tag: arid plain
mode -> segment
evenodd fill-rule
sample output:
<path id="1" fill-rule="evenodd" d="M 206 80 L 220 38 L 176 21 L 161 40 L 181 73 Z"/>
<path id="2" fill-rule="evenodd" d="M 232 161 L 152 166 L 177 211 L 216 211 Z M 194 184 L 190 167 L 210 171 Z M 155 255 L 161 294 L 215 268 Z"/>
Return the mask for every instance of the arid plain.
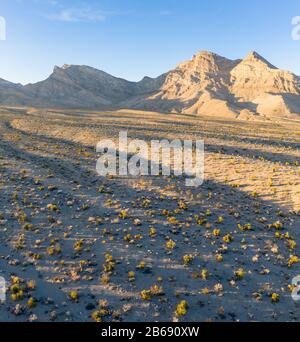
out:
<path id="1" fill-rule="evenodd" d="M 1 321 L 249 321 L 300 321 L 300 305 L 292 299 L 292 279 L 300 274 L 298 255 L 300 240 L 299 226 L 300 222 L 300 122 L 283 119 L 242 120 L 181 114 L 163 114 L 133 110 L 109 112 L 86 110 L 47 110 L 17 107 L 2 107 L 0 113 L 0 268 L 8 283 L 7 300 L 0 307 Z M 200 188 L 187 188 L 182 177 L 149 176 L 145 177 L 99 177 L 96 172 L 96 144 L 102 138 L 117 139 L 120 130 L 127 130 L 129 139 L 203 139 L 205 143 L 205 182 Z"/>

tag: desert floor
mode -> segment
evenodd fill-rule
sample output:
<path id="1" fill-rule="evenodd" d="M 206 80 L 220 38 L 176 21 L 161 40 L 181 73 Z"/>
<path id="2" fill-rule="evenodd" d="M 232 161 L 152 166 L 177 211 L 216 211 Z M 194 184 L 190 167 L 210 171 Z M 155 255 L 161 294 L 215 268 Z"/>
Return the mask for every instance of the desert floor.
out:
<path id="1" fill-rule="evenodd" d="M 300 321 L 300 305 L 291 298 L 292 279 L 300 274 L 299 254 L 300 238 L 300 123 L 289 121 L 239 121 L 128 111 L 113 112 L 69 111 L 11 108 L 0 108 L 0 275 L 7 280 L 7 301 L 0 305 L 0 321 L 261 321 Z M 127 130 L 129 138 L 154 139 L 205 139 L 205 182 L 200 188 L 186 188 L 183 177 L 98 177 L 95 168 L 98 156 L 95 150 L 96 143 L 103 138 L 117 139 L 120 130 Z"/>

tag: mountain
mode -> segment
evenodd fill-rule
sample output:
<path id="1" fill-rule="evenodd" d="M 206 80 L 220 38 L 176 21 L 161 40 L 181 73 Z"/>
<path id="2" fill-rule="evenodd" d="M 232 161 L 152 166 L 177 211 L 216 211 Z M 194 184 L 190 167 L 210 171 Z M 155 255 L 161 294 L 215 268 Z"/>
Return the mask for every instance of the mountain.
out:
<path id="1" fill-rule="evenodd" d="M 87 66 L 65 65 L 61 67 L 55 67 L 53 73 L 45 80 L 37 83 L 24 86 L 0 79 L 0 104 L 7 105 L 23 105 L 43 107 L 71 108 L 118 109 L 122 108 L 191 114 L 196 115 L 214 115 L 218 116 L 247 118 L 259 115 L 265 116 L 292 117 L 300 115 L 300 78 L 292 73 L 278 69 L 257 53 L 252 51 L 243 59 L 231 60 L 210 52 L 202 51 L 195 55 L 191 60 L 181 63 L 174 69 L 156 78 L 146 77 L 139 82 L 130 82 L 121 78 L 117 78 L 104 72 Z"/>
<path id="2" fill-rule="evenodd" d="M 7 80 L 0 79 L 0 104 L 4 105 L 15 104 L 22 104 L 22 102 L 26 102 L 27 98 L 23 91 L 23 87 L 21 84 L 17 84 L 6 81 Z"/>
<path id="3" fill-rule="evenodd" d="M 275 116 L 289 115 L 295 113 L 300 114 L 300 78 L 290 72 L 277 69 L 256 53 L 251 53 L 231 71 L 232 83 L 230 90 L 234 95 L 238 102 L 243 103 L 249 103 L 255 110 L 259 114 Z"/>
<path id="4" fill-rule="evenodd" d="M 65 65 L 61 68 L 56 66 L 51 76 L 44 81 L 24 87 L 25 93 L 31 98 L 36 99 L 34 104 L 43 106 L 66 107 L 75 108 L 73 107 L 88 108 L 109 108 L 116 107 L 122 101 L 134 96 L 144 94 L 144 91 L 150 93 L 157 89 L 160 85 L 150 78 L 146 78 L 139 82 L 130 82 L 123 79 L 112 76 L 102 71 L 86 66 Z"/>
<path id="5" fill-rule="evenodd" d="M 180 64 L 177 68 L 169 72 L 163 84 L 158 91 L 149 97 L 145 97 L 124 103 L 125 106 L 134 108 L 170 112 L 204 115 L 216 115 L 230 117 L 261 115 L 268 116 L 293 116 L 293 114 L 300 114 L 300 78 L 289 72 L 280 70 L 273 66 L 256 52 L 251 52 L 244 60 L 230 60 L 209 52 L 201 52 L 188 61 Z"/>
<path id="6" fill-rule="evenodd" d="M 148 97 L 139 98 L 134 101 L 128 101 L 122 105 L 129 107 L 140 109 L 156 110 L 160 107 L 160 111 L 193 114 L 211 114 L 210 107 L 212 106 L 226 112 L 231 110 L 227 104 L 227 100 L 231 99 L 228 87 L 230 80 L 230 71 L 241 61 L 233 61 L 209 52 L 200 52 L 189 61 L 182 63 L 175 69 L 167 73 L 165 80 L 157 92 Z"/>
<path id="7" fill-rule="evenodd" d="M 0 79 L 0 104 L 5 105 L 24 105 L 42 107 L 67 108 L 111 109 L 117 108 L 121 102 L 134 97 L 148 95 L 159 89 L 164 80 L 164 75 L 154 79 L 146 77 L 139 82 L 130 82 L 120 78 L 117 78 L 104 72 L 88 66 L 65 65 L 61 67 L 55 66 L 52 74 L 46 80 L 33 84 L 24 85 L 16 84 Z"/>

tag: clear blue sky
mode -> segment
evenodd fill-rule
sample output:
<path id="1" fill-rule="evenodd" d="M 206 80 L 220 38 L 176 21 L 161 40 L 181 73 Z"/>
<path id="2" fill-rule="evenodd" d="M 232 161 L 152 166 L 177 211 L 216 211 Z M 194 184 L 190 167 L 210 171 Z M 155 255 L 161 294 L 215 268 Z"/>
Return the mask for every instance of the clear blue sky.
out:
<path id="1" fill-rule="evenodd" d="M 0 0 L 0 15 L 6 19 L 7 33 L 7 41 L 0 41 L 0 77 L 11 81 L 25 83 L 34 82 L 47 78 L 52 71 L 54 65 L 71 64 L 82 64 L 89 65 L 130 80 L 139 80 L 145 75 L 156 76 L 174 67 L 180 62 L 189 58 L 199 50 L 209 50 L 230 58 L 244 57 L 249 51 L 256 50 L 276 66 L 291 70 L 300 75 L 300 41 L 291 40 L 292 18 L 300 15 L 300 0 L 147 0 L 71 0 Z"/>

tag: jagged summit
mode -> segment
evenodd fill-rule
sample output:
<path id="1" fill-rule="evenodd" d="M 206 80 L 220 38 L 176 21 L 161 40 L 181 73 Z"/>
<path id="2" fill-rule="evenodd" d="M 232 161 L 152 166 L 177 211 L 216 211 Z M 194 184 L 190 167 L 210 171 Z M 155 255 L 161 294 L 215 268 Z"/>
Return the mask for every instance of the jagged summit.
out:
<path id="1" fill-rule="evenodd" d="M 199 51 L 197 54 L 193 55 L 192 59 L 181 63 L 177 66 L 179 67 L 183 65 L 187 64 L 191 65 L 192 63 L 197 64 L 206 64 L 210 63 L 211 65 L 214 64 L 218 64 L 218 62 L 223 61 L 233 62 L 233 61 L 217 54 L 209 51 Z"/>
<path id="2" fill-rule="evenodd" d="M 263 57 L 258 53 L 255 51 L 251 51 L 246 57 L 244 60 L 244 62 L 253 63 L 261 63 L 266 65 L 270 68 L 274 69 L 278 69 L 276 67 L 269 62 Z"/>
<path id="3" fill-rule="evenodd" d="M 75 65 L 65 64 L 61 67 L 55 66 L 52 74 L 44 81 L 24 86 L 14 84 L 0 79 L 0 103 L 5 104 L 47 107 L 80 108 L 111 109 L 127 108 L 166 112 L 184 113 L 198 115 L 213 115 L 229 117 L 249 117 L 257 115 L 291 117 L 295 114 L 300 115 L 300 78 L 289 72 L 278 69 L 258 53 L 254 51 L 250 52 L 244 59 L 232 60 L 209 51 L 200 51 L 189 60 L 182 62 L 174 69 L 156 78 L 144 77 L 140 82 L 130 82 L 121 78 L 115 77 L 103 71 L 84 65 Z"/>
<path id="4" fill-rule="evenodd" d="M 204 50 L 202 50 L 200 51 L 193 56 L 193 58 L 216 58 L 220 57 L 219 55 L 213 52 Z"/>
<path id="5" fill-rule="evenodd" d="M 261 56 L 258 52 L 254 51 L 250 51 L 246 57 L 246 59 L 253 59 L 251 60 L 255 59 L 265 61 L 267 60 Z"/>

